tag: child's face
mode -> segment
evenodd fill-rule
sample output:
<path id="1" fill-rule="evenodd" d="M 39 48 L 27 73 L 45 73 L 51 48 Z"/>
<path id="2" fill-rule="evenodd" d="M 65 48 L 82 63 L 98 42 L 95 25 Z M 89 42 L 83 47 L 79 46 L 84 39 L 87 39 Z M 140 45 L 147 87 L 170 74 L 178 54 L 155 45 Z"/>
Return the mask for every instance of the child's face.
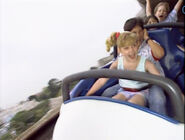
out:
<path id="1" fill-rule="evenodd" d="M 132 62 L 137 60 L 138 49 L 138 45 L 136 44 L 133 45 L 124 47 L 120 47 L 119 49 L 120 53 L 124 56 L 126 60 Z"/>
<path id="2" fill-rule="evenodd" d="M 136 34 L 138 39 L 138 42 L 142 43 L 141 42 L 143 41 L 144 37 L 144 32 L 142 28 L 140 26 L 136 25 L 131 31 L 131 32 Z"/>
<path id="3" fill-rule="evenodd" d="M 160 22 L 166 19 L 166 18 L 168 14 L 166 7 L 164 5 L 160 5 L 162 6 L 159 6 L 155 14 L 155 16 L 158 18 L 159 22 Z"/>
<path id="4" fill-rule="evenodd" d="M 155 24 L 158 23 L 156 19 L 151 17 L 148 21 L 147 24 L 147 25 L 151 24 Z"/>

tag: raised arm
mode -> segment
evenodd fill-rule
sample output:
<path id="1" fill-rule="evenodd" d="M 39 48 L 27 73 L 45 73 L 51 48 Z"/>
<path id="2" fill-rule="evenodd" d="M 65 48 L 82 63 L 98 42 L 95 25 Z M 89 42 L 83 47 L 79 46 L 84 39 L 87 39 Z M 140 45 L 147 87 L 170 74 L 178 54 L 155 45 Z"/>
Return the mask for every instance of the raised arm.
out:
<path id="1" fill-rule="evenodd" d="M 165 53 L 164 50 L 161 45 L 157 43 L 151 39 L 149 38 L 148 33 L 146 29 L 144 29 L 144 39 L 147 40 L 148 45 L 151 47 L 152 53 L 155 58 L 160 59 L 164 56 Z"/>
<path id="2" fill-rule="evenodd" d="M 107 82 L 109 78 L 99 78 L 93 85 L 87 93 L 86 96 L 89 96 L 93 94 L 98 90 Z M 111 65 L 109 69 L 116 69 L 117 67 L 117 61 L 118 60 L 114 61 Z"/>
<path id="3" fill-rule="evenodd" d="M 152 13 L 152 12 L 150 0 L 146 0 L 146 15 L 147 17 L 153 14 Z"/>
<path id="4" fill-rule="evenodd" d="M 183 4 L 183 0 L 178 0 L 178 1 L 174 7 L 174 9 L 176 10 L 177 14 Z"/>

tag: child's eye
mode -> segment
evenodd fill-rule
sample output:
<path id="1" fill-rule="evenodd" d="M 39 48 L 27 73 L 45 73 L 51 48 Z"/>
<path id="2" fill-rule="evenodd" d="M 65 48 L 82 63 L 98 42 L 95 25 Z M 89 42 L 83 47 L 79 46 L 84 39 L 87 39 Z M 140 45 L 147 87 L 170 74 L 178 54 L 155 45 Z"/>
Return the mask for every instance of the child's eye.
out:
<path id="1" fill-rule="evenodd" d="M 136 47 L 136 44 L 135 44 L 131 47 L 134 48 Z"/>

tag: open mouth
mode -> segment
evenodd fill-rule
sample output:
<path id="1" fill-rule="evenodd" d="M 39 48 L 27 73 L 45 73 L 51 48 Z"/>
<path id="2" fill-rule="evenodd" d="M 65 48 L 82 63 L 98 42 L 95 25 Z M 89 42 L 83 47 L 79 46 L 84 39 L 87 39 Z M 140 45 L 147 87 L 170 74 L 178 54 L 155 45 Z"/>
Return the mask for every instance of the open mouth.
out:
<path id="1" fill-rule="evenodd" d="M 135 59 L 136 57 L 136 55 L 134 53 L 133 55 L 129 55 L 130 60 L 131 59 Z"/>
<path id="2" fill-rule="evenodd" d="M 162 15 L 158 16 L 161 18 L 164 18 L 164 16 Z"/>

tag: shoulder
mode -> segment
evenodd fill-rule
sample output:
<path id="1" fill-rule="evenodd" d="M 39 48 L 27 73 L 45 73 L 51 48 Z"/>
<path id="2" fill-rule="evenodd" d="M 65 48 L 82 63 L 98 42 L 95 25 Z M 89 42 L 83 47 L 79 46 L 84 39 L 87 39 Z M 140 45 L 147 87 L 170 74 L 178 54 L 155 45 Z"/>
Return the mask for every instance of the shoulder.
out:
<path id="1" fill-rule="evenodd" d="M 176 9 L 174 9 L 168 14 L 177 14 L 177 13 Z"/>
<path id="2" fill-rule="evenodd" d="M 177 15 L 177 11 L 174 9 L 169 13 L 168 18 L 176 17 Z"/>
<path id="3" fill-rule="evenodd" d="M 174 8 L 168 15 L 168 17 L 163 21 L 166 22 L 176 22 L 177 20 L 177 12 Z"/>
<path id="4" fill-rule="evenodd" d="M 146 68 L 150 67 L 154 65 L 150 60 L 146 59 L 145 60 L 145 66 Z"/>
<path id="5" fill-rule="evenodd" d="M 151 60 L 145 59 L 145 60 L 145 64 L 149 64 L 149 65 L 153 63 L 150 61 Z"/>
<path id="6" fill-rule="evenodd" d="M 151 40 L 159 45 L 161 44 L 155 40 L 151 39 Z"/>
<path id="7" fill-rule="evenodd" d="M 118 58 L 111 64 L 110 69 L 116 69 L 118 64 Z"/>

